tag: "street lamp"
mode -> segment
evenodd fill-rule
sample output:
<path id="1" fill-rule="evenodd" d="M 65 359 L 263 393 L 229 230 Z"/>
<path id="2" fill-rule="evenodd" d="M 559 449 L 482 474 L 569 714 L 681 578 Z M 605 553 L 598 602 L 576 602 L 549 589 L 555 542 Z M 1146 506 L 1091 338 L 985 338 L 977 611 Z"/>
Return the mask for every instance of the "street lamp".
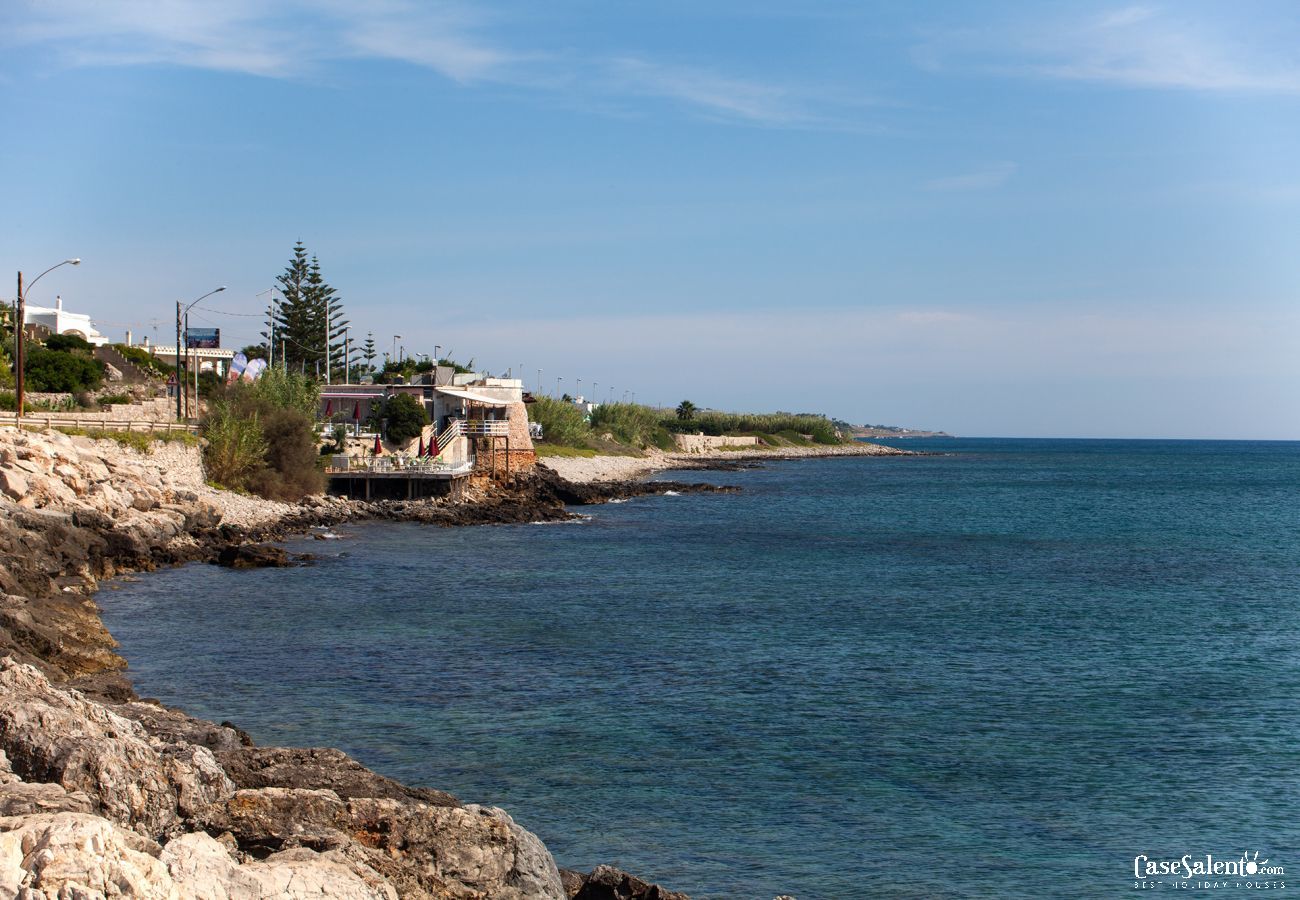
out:
<path id="1" fill-rule="evenodd" d="M 267 342 L 267 367 L 274 367 L 275 356 L 274 351 L 276 305 L 275 294 L 279 289 L 273 286 L 265 291 L 259 292 L 254 296 L 259 297 L 265 294 L 269 294 L 267 313 L 267 324 L 268 330 L 266 334 Z"/>
<path id="2" fill-rule="evenodd" d="M 197 303 L 212 295 L 226 290 L 226 286 L 221 286 L 197 298 L 182 310 L 182 301 L 177 301 L 176 334 L 177 343 L 175 352 L 177 384 L 176 404 L 178 421 L 182 419 L 182 400 L 181 396 L 182 384 L 180 376 L 181 364 L 181 335 L 182 319 L 184 319 L 187 339 L 188 339 L 188 313 Z M 196 401 L 197 399 L 197 375 L 196 377 Z M 186 400 L 188 406 L 188 393 L 186 389 Z M 188 340 L 186 341 L 186 349 L 188 352 Z"/>
<path id="3" fill-rule="evenodd" d="M 561 384 L 563 380 L 562 376 L 557 377 L 556 399 L 560 399 L 562 397 L 561 390 Z"/>
<path id="4" fill-rule="evenodd" d="M 400 360 L 397 359 L 397 341 L 401 339 L 403 336 L 394 334 L 393 337 L 393 344 L 390 358 L 400 363 Z"/>
<path id="5" fill-rule="evenodd" d="M 17 272 L 17 295 L 15 301 L 15 364 L 17 401 L 16 406 L 16 417 L 21 418 L 24 411 L 24 344 L 25 296 L 22 272 Z M 80 265 L 81 258 L 69 258 L 58 263 L 42 272 L 28 284 L 27 291 L 49 272 L 64 265 Z"/>

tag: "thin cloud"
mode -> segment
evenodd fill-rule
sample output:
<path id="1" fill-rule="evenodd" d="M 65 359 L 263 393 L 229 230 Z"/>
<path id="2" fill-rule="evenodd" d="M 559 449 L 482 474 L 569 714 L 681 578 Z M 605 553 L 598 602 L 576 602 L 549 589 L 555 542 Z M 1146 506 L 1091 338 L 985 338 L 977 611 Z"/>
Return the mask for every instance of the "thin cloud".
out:
<path id="1" fill-rule="evenodd" d="M 42 46 L 60 63 L 71 66 L 175 65 L 276 78 L 304 77 L 335 61 L 354 59 L 392 60 L 426 68 L 460 84 L 491 83 L 530 92 L 563 95 L 574 101 L 621 112 L 629 99 L 660 98 L 723 120 L 773 126 L 840 127 L 831 117 L 813 113 L 813 92 L 798 93 L 783 87 L 688 65 L 671 65 L 633 56 L 553 54 L 513 48 L 491 34 L 499 23 L 486 8 L 450 2 L 413 3 L 405 0 L 379 0 L 361 5 L 343 0 L 281 0 L 277 3 L 237 0 L 210 3 L 205 0 L 57 0 L 47 3 L 25 3 L 0 16 L 0 46 Z"/>
<path id="2" fill-rule="evenodd" d="M 926 69 L 937 70 L 973 68 L 997 74 L 1104 83 L 1146 89 L 1172 89 L 1215 92 L 1300 93 L 1300 56 L 1286 35 L 1233 35 L 1222 24 L 1192 17 L 1183 6 L 1176 15 L 1154 7 L 1131 5 L 1088 19 L 953 32 L 938 35 L 915 50 L 915 60 Z"/>
<path id="3" fill-rule="evenodd" d="M 1002 186 L 1014 175 L 1018 168 L 1017 164 L 1010 162 L 1001 162 L 972 172 L 934 179 L 924 184 L 927 190 L 939 192 L 954 192 L 977 191 L 994 189 Z"/>
<path id="4" fill-rule="evenodd" d="M 769 85 L 723 76 L 707 71 L 685 67 L 671 67 L 633 58 L 619 58 L 611 61 L 609 67 L 612 83 L 627 92 L 681 101 L 718 115 L 769 124 L 796 124 L 809 118 L 792 101 L 787 91 Z"/>

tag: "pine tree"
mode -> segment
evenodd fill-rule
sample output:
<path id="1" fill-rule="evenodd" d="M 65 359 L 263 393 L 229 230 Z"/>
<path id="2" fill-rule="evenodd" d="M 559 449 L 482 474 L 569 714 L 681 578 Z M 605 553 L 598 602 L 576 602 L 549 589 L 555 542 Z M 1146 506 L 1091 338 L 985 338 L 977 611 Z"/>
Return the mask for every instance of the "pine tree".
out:
<path id="1" fill-rule="evenodd" d="M 322 358 L 328 356 L 329 371 L 326 381 L 332 381 L 335 372 L 341 376 L 344 360 L 344 346 L 343 337 L 349 322 L 342 316 L 342 303 L 335 290 L 322 279 L 318 258 L 312 256 L 305 295 L 308 303 L 315 315 L 314 331 L 319 334 L 319 341 L 313 345 L 321 347 Z M 329 354 L 323 353 L 328 340 Z"/>
<path id="2" fill-rule="evenodd" d="M 332 379 L 333 372 L 341 373 L 344 362 L 343 334 L 349 323 L 342 315 L 342 303 L 336 292 L 322 277 L 318 258 L 309 256 L 305 247 L 300 240 L 294 247 L 293 256 L 283 274 L 277 278 L 283 299 L 276 316 L 276 337 L 284 346 L 283 360 L 287 368 Z M 327 340 L 330 373 L 325 372 Z"/>
<path id="3" fill-rule="evenodd" d="M 305 295 L 309 274 L 309 262 L 305 247 L 300 240 L 294 247 L 293 256 L 284 273 L 277 277 L 282 299 L 276 314 L 276 323 L 277 338 L 282 344 L 284 351 L 281 362 L 289 371 L 304 371 L 324 354 L 312 355 L 312 346 L 322 346 L 311 342 L 312 319 Z"/>
<path id="4" fill-rule="evenodd" d="M 362 355 L 366 362 L 367 368 L 370 372 L 374 371 L 373 361 L 377 354 L 372 332 L 368 332 L 367 337 L 362 349 Z"/>

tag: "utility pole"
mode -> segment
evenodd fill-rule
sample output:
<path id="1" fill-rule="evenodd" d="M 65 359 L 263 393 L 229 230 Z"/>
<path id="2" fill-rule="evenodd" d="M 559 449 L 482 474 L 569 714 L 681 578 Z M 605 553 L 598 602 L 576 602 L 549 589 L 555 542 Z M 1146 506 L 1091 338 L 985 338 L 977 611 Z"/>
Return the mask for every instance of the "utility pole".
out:
<path id="1" fill-rule="evenodd" d="M 22 271 L 17 272 L 17 290 L 15 323 L 15 353 L 17 402 L 16 407 L 16 418 L 21 419 L 24 412 L 24 333 L 25 305 L 23 293 L 23 280 Z"/>
<path id="2" fill-rule="evenodd" d="M 326 326 L 325 341 L 326 385 L 331 384 L 331 312 L 328 298 L 324 298 Z"/>
<path id="3" fill-rule="evenodd" d="M 178 421 L 183 420 L 181 392 L 182 388 L 181 367 L 181 324 L 182 308 L 181 301 L 176 302 L 176 337 L 175 366 L 176 416 Z"/>

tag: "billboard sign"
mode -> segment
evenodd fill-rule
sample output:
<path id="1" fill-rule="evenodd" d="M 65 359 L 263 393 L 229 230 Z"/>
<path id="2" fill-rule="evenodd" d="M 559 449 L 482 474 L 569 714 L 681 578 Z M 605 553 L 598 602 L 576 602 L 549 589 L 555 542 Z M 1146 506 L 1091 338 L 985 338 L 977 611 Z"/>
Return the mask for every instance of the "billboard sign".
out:
<path id="1" fill-rule="evenodd" d="M 185 331 L 186 346 L 191 349 L 216 349 L 220 347 L 220 328 L 207 329 L 190 328 Z"/>

